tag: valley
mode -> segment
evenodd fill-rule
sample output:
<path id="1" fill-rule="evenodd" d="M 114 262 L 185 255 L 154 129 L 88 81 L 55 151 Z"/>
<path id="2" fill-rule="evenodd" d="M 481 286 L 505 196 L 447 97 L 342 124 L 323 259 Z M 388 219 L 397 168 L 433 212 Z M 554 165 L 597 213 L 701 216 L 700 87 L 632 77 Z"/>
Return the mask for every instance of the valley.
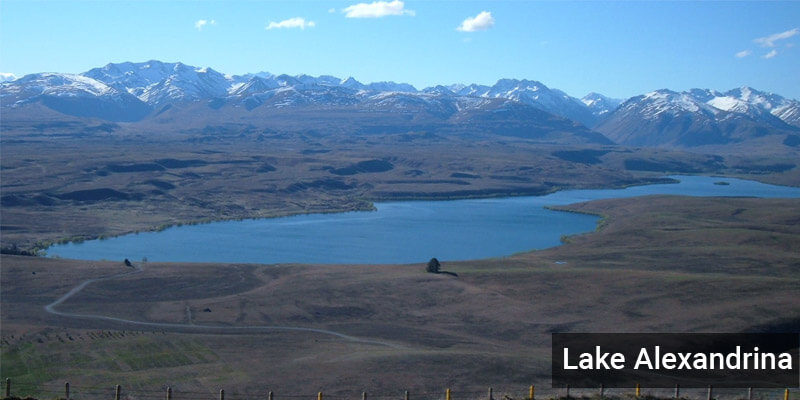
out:
<path id="1" fill-rule="evenodd" d="M 261 265 L 189 263 L 145 263 L 140 274 L 118 261 L 80 261 L 2 255 L 3 376 L 11 376 L 20 391 L 34 395 L 69 381 L 77 391 L 121 383 L 128 396 L 146 395 L 171 386 L 178 397 L 194 393 L 214 394 L 222 387 L 229 393 L 257 395 L 269 389 L 282 396 L 324 391 L 331 396 L 358 396 L 363 389 L 380 397 L 399 393 L 437 393 L 447 386 L 457 392 L 484 392 L 488 386 L 518 397 L 529 384 L 537 384 L 537 393 L 548 396 L 550 332 L 703 332 L 778 331 L 796 328 L 800 309 L 795 301 L 797 284 L 797 199 L 719 199 L 655 196 L 577 204 L 565 209 L 605 215 L 605 221 L 598 232 L 571 237 L 564 246 L 495 259 L 442 263 L 442 268 L 459 276 L 426 273 L 424 264 L 394 265 Z M 63 315 L 48 314 L 44 307 L 87 279 L 98 279 L 53 308 Z M 253 326 L 286 326 L 308 328 L 306 332 L 271 330 L 251 332 Z M 88 315 L 115 317 L 117 321 L 69 316 Z M 354 340 L 314 330 L 329 330 L 358 339 Z M 148 322 L 134 325 L 123 320 Z M 205 333 L 203 326 L 217 327 Z"/>
<path id="2" fill-rule="evenodd" d="M 269 390 L 298 396 L 323 390 L 334 396 L 358 396 L 363 389 L 387 398 L 407 390 L 437 399 L 443 387 L 454 387 L 477 398 L 490 385 L 516 399 L 529 385 L 548 386 L 551 332 L 727 332 L 797 330 L 798 204 L 796 199 L 648 197 L 592 201 L 558 208 L 603 216 L 596 232 L 562 238 L 563 246 L 505 257 L 442 263 L 443 274 L 426 274 L 424 262 L 400 265 L 185 263 L 109 260 L 85 261 L 39 257 L 51 243 L 92 239 L 205 222 L 373 209 L 375 201 L 432 200 L 540 195 L 568 189 L 625 187 L 665 181 L 668 174 L 735 177 L 788 186 L 800 186 L 800 139 L 795 100 L 745 87 L 726 92 L 658 90 L 622 101 L 594 93 L 580 100 L 533 80 L 500 79 L 495 85 L 443 85 L 422 89 L 387 81 L 369 84 L 326 76 L 256 74 L 232 76 L 179 63 L 150 62 L 109 64 L 80 74 L 36 73 L 0 85 L 0 200 L 2 377 L 12 377 L 26 396 L 55 397 L 53 389 L 68 380 L 79 390 L 121 383 L 128 399 L 151 396 L 169 386 L 179 393 L 212 396 L 222 387 L 244 398 Z"/>

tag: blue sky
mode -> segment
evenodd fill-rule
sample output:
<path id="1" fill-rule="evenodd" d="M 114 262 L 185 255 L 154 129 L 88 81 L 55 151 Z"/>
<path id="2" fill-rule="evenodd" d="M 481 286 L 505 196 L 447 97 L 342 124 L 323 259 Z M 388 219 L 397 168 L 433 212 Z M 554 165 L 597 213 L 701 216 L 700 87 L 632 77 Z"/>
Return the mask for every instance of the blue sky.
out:
<path id="1" fill-rule="evenodd" d="M 625 98 L 661 88 L 684 90 L 695 87 L 725 90 L 746 85 L 800 100 L 800 1 L 704 1 L 480 1 L 258 1 L 254 0 L 198 1 L 66 1 L 1 0 L 0 5 L 0 72 L 18 75 L 49 71 L 77 73 L 112 62 L 159 60 L 212 68 L 230 74 L 264 71 L 274 73 L 351 76 L 365 83 L 389 80 L 410 83 L 420 88 L 436 84 L 467 83 L 492 84 L 501 78 L 534 79 L 579 98 L 592 90 L 613 97 Z"/>

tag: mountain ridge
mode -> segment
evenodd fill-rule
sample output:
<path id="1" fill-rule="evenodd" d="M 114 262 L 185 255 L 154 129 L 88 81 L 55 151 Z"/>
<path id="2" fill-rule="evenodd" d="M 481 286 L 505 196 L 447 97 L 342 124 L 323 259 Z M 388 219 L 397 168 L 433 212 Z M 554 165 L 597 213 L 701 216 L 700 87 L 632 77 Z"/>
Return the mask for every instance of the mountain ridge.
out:
<path id="1" fill-rule="evenodd" d="M 342 115 L 357 111 L 383 115 L 387 113 L 405 113 L 407 118 L 423 119 L 428 117 L 410 117 L 415 113 L 421 113 L 448 123 L 465 120 L 466 114 L 483 121 L 493 120 L 488 116 L 479 118 L 476 113 L 502 113 L 511 130 L 518 133 L 525 129 L 524 120 L 534 131 L 542 131 L 545 122 L 560 130 L 578 130 L 577 124 L 605 135 L 614 143 L 638 146 L 690 147 L 738 142 L 773 134 L 796 134 L 800 128 L 800 102 L 744 86 L 723 92 L 709 89 L 692 89 L 682 92 L 660 89 L 624 100 L 611 98 L 592 92 L 579 99 L 534 80 L 500 78 L 494 85 L 464 84 L 439 85 L 418 89 L 408 83 L 384 82 L 362 83 L 352 77 L 340 78 L 328 75 L 276 75 L 268 72 L 228 75 L 207 67 L 200 68 L 178 62 L 151 61 L 112 63 L 78 74 L 46 73 L 30 74 L 12 81 L 0 83 L 0 101 L 5 112 L 37 102 L 63 114 L 122 122 L 134 122 L 174 113 L 176 109 L 200 102 L 207 105 L 210 113 L 224 113 L 240 107 L 250 112 L 263 107 L 274 109 L 310 107 L 314 109 L 347 108 Z M 574 121 L 570 129 L 558 119 Z M 509 112 L 508 104 L 522 105 Z M 328 118 L 336 118 L 335 114 L 327 113 Z M 501 102 L 486 102 L 492 98 Z"/>
<path id="2" fill-rule="evenodd" d="M 705 145 L 728 144 L 770 135 L 793 134 L 800 132 L 800 123 L 791 117 L 800 115 L 800 102 L 769 93 L 763 92 L 744 86 L 724 93 L 705 89 L 693 89 L 682 92 L 675 92 L 668 89 L 661 89 L 630 98 L 622 103 L 594 128 L 619 144 L 638 146 L 656 146 L 693 147 Z"/>

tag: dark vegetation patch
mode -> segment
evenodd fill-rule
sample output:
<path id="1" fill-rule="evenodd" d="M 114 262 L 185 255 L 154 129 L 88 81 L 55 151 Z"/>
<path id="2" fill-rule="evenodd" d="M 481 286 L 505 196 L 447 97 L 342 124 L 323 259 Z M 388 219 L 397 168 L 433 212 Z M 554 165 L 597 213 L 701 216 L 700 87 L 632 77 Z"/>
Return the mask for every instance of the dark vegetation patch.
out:
<path id="1" fill-rule="evenodd" d="M 26 205 L 28 204 L 26 197 L 14 194 L 9 195 L 3 195 L 0 199 L 0 204 L 4 207 L 12 207 Z"/>
<path id="2" fill-rule="evenodd" d="M 12 244 L 8 245 L 4 245 L 0 250 L 0 254 L 18 255 L 25 256 L 34 256 L 38 255 L 35 252 L 19 248 L 18 248 L 16 244 Z M 2 230 L 7 230 L 7 226 L 3 226 Z"/>
<path id="3" fill-rule="evenodd" d="M 176 186 L 171 183 L 163 181 L 153 179 L 145 182 L 146 183 L 154 186 L 160 189 L 166 190 L 170 190 L 175 188 Z"/>
<path id="4" fill-rule="evenodd" d="M 41 131 L 44 130 L 60 129 L 71 128 L 79 127 L 83 125 L 81 122 L 65 121 L 53 121 L 51 122 L 41 123 L 33 125 L 34 128 Z"/>
<path id="5" fill-rule="evenodd" d="M 166 159 L 161 159 L 154 161 L 159 165 L 169 169 L 175 169 L 209 165 L 206 161 L 197 159 L 181 160 L 168 158 Z"/>
<path id="6" fill-rule="evenodd" d="M 481 178 L 479 177 L 481 176 L 467 173 L 456 172 L 451 174 L 450 173 L 450 177 L 455 178 L 461 178 L 476 179 Z"/>
<path id="7" fill-rule="evenodd" d="M 44 194 L 39 194 L 31 197 L 19 194 L 11 194 L 9 195 L 3 195 L 0 199 L 0 205 L 6 207 L 29 206 L 51 206 L 57 204 L 57 199 Z"/>
<path id="8" fill-rule="evenodd" d="M 299 182 L 289 185 L 285 190 L 286 192 L 293 193 L 309 189 L 334 190 L 348 190 L 356 187 L 356 183 L 348 183 L 340 179 L 321 179 L 303 182 Z"/>
<path id="9" fill-rule="evenodd" d="M 551 153 L 554 156 L 566 161 L 588 164 L 592 164 L 592 165 L 601 163 L 603 162 L 598 158 L 610 152 L 607 150 L 600 150 L 587 149 L 583 150 L 578 150 L 558 151 Z"/>
<path id="10" fill-rule="evenodd" d="M 252 160 L 223 160 L 215 162 L 215 164 L 224 164 L 222 165 L 229 164 L 233 165 L 240 164 L 249 164 L 255 162 Z"/>
<path id="11" fill-rule="evenodd" d="M 110 133 L 116 130 L 120 126 L 114 123 L 102 123 L 102 124 L 95 126 L 84 128 L 84 132 L 90 133 L 101 132 Z"/>
<path id="12" fill-rule="evenodd" d="M 97 189 L 80 190 L 69 192 L 58 195 L 54 195 L 63 200 L 69 200 L 81 202 L 93 202 L 107 200 L 136 200 L 140 198 L 140 195 L 132 195 L 109 188 L 101 188 Z"/>
<path id="13" fill-rule="evenodd" d="M 700 169 L 684 163 L 676 161 L 657 161 L 641 159 L 626 159 L 624 162 L 625 169 L 630 170 L 657 172 L 670 172 L 693 173 L 700 172 Z"/>
<path id="14" fill-rule="evenodd" d="M 261 166 L 256 169 L 256 172 L 261 173 L 271 172 L 276 170 L 276 167 L 272 165 L 267 163 L 263 163 Z"/>
<path id="15" fill-rule="evenodd" d="M 308 149 L 301 151 L 301 154 L 306 155 L 322 154 L 330 152 L 332 150 L 322 149 Z"/>
<path id="16" fill-rule="evenodd" d="M 223 125 L 208 125 L 204 127 L 200 132 L 207 135 L 237 135 L 243 133 L 249 133 L 254 131 L 255 127 L 251 125 L 237 124 L 227 124 Z"/>
<path id="17" fill-rule="evenodd" d="M 362 161 L 344 168 L 331 169 L 330 172 L 337 175 L 354 175 L 360 173 L 374 173 L 390 171 L 394 168 L 393 164 L 384 160 L 368 160 L 366 161 Z"/>
<path id="18" fill-rule="evenodd" d="M 782 143 L 787 146 L 793 147 L 797 147 L 800 146 L 800 136 L 796 135 L 788 135 L 784 140 Z"/>
<path id="19" fill-rule="evenodd" d="M 749 173 L 778 173 L 788 171 L 796 167 L 796 164 L 786 163 L 776 163 L 774 164 L 765 164 L 761 165 L 757 164 L 741 164 L 734 167 L 738 170 Z"/>
<path id="20" fill-rule="evenodd" d="M 160 171 L 164 171 L 165 167 L 155 163 L 138 163 L 134 164 L 108 164 L 105 168 L 109 171 L 117 173 L 139 172 Z"/>
<path id="21" fill-rule="evenodd" d="M 440 179 L 438 180 L 389 180 L 382 182 L 388 184 L 444 184 L 467 185 L 471 185 L 471 183 L 466 181 L 458 180 L 452 180 Z"/>
<path id="22" fill-rule="evenodd" d="M 511 175 L 490 175 L 490 178 L 497 180 L 509 181 L 516 182 L 531 182 L 531 178 L 527 177 Z"/>

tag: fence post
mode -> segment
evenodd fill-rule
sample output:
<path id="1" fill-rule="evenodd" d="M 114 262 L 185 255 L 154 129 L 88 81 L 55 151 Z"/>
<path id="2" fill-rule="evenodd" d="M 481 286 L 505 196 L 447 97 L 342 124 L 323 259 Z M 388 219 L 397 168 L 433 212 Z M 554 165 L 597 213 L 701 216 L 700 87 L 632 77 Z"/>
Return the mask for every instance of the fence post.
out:
<path id="1" fill-rule="evenodd" d="M 493 400 L 493 388 L 491 387 L 489 387 L 488 392 L 488 400 Z"/>
<path id="2" fill-rule="evenodd" d="M 410 396 L 410 394 L 408 390 L 407 389 L 404 393 L 404 400 L 409 400 Z"/>
<path id="3" fill-rule="evenodd" d="M 268 393 L 268 400 L 273 400 L 273 393 L 274 392 L 270 391 Z"/>
<path id="4" fill-rule="evenodd" d="M 362 400 L 367 400 L 367 392 L 362 392 Z"/>
<path id="5" fill-rule="evenodd" d="M 604 396 L 604 384 L 601 383 L 600 388 L 600 398 L 602 399 Z"/>
<path id="6" fill-rule="evenodd" d="M 676 384 L 675 389 L 674 397 L 676 400 L 679 399 L 680 384 Z"/>
<path id="7" fill-rule="evenodd" d="M 752 387 L 749 387 L 748 390 L 748 400 L 752 400 Z"/>
<path id="8" fill-rule="evenodd" d="M 446 400 L 451 400 L 451 392 L 450 388 L 447 388 L 446 391 Z"/>
<path id="9" fill-rule="evenodd" d="M 529 388 L 529 399 L 532 400 L 534 399 L 535 393 L 535 389 L 534 385 L 531 385 Z"/>
<path id="10" fill-rule="evenodd" d="M 784 396 L 784 400 L 789 400 L 789 390 L 787 387 L 785 390 Z"/>
<path id="11" fill-rule="evenodd" d="M 318 392 L 317 400 L 323 400 L 323 394 L 320 390 L 320 392 Z"/>
<path id="12" fill-rule="evenodd" d="M 219 396 L 219 400 L 224 400 L 225 394 L 224 389 L 220 389 Z"/>
<path id="13" fill-rule="evenodd" d="M 121 388 L 121 386 L 120 385 L 116 385 L 115 390 L 115 400 L 120 400 Z"/>
<path id="14" fill-rule="evenodd" d="M 66 400 L 70 400 L 70 386 L 69 382 L 65 382 L 65 398 Z"/>
<path id="15" fill-rule="evenodd" d="M 712 385 L 709 385 L 708 388 L 707 400 L 712 400 Z"/>
<path id="16" fill-rule="evenodd" d="M 640 397 L 640 392 L 641 394 L 640 388 L 640 384 L 638 383 L 636 384 L 635 393 L 635 397 Z"/>
<path id="17" fill-rule="evenodd" d="M 168 385 L 166 395 L 166 400 L 171 400 L 172 398 L 172 389 Z"/>
<path id="18" fill-rule="evenodd" d="M 6 398 L 10 397 L 11 389 L 11 383 L 10 378 L 6 378 L 5 398 L 6 396 Z"/>

